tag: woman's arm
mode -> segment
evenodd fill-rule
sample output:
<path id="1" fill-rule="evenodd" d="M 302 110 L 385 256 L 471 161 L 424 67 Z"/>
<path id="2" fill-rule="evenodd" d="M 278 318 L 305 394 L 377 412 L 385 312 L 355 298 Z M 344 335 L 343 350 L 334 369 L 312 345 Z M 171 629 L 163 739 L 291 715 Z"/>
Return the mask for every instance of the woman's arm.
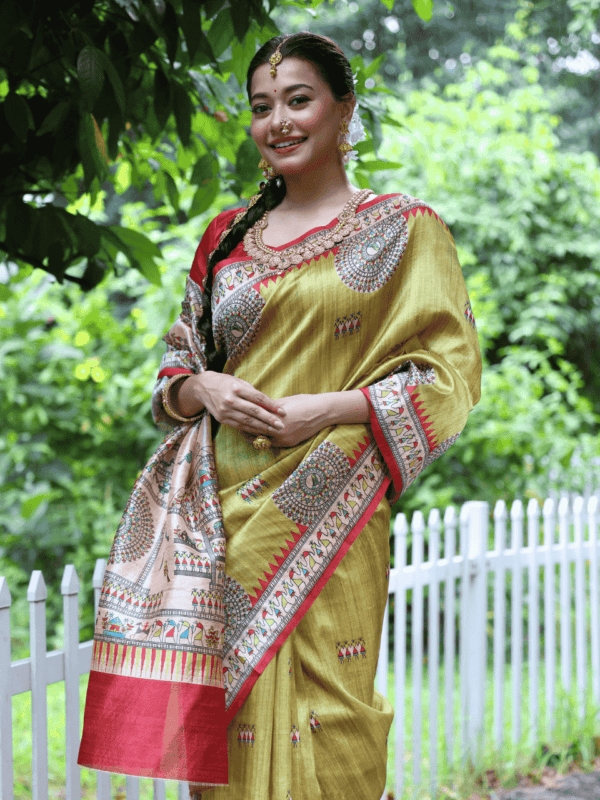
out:
<path id="1" fill-rule="evenodd" d="M 230 375 L 208 370 L 176 382 L 171 388 L 169 402 L 174 412 L 182 416 L 193 418 L 206 408 L 210 414 L 222 424 L 229 425 L 251 435 L 270 435 L 284 427 L 280 417 L 285 417 L 285 412 L 279 403 L 256 389 L 248 382 Z"/>
<path id="2" fill-rule="evenodd" d="M 285 412 L 283 419 L 283 429 L 268 434 L 273 447 L 291 447 L 313 436 L 321 430 L 334 425 L 368 423 L 370 411 L 369 404 L 364 394 L 359 389 L 350 391 L 326 393 L 312 395 L 308 394 L 295 395 L 282 398 L 277 402 Z"/>

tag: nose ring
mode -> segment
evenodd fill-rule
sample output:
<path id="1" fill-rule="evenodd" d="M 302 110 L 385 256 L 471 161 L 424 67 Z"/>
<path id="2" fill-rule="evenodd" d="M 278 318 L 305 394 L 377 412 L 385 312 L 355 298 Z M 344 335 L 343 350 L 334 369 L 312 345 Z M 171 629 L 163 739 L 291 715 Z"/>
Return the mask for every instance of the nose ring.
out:
<path id="1" fill-rule="evenodd" d="M 291 123 L 286 119 L 282 119 L 280 123 L 280 129 L 283 135 L 287 135 L 290 132 L 291 128 Z"/>

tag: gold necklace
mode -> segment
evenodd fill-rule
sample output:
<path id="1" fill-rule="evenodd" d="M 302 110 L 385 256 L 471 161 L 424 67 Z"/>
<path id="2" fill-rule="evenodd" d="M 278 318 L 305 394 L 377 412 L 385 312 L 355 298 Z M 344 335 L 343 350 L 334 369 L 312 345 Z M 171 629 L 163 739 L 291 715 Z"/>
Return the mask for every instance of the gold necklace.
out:
<path id="1" fill-rule="evenodd" d="M 325 230 L 310 236 L 309 240 L 279 251 L 264 244 L 262 240 L 262 232 L 268 223 L 268 210 L 246 233 L 244 237 L 244 248 L 255 263 L 266 266 L 270 269 L 282 269 L 293 266 L 310 259 L 332 248 L 357 229 L 354 218 L 357 209 L 372 192 L 368 189 L 363 189 L 353 195 L 347 202 L 339 215 L 337 224 L 333 229 Z"/>

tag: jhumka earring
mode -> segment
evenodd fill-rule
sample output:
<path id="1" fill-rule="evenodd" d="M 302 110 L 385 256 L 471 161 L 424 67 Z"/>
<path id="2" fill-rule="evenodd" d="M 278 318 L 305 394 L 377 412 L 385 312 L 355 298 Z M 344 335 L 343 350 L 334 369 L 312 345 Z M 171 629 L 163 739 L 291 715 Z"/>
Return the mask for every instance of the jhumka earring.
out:
<path id="1" fill-rule="evenodd" d="M 271 65 L 270 74 L 272 78 L 276 78 L 276 66 L 281 62 L 283 57 L 280 52 L 280 49 L 283 42 L 281 42 L 276 49 L 274 53 L 270 56 L 269 61 Z"/>
<path id="2" fill-rule="evenodd" d="M 265 178 L 270 179 L 274 177 L 276 173 L 270 164 L 262 157 L 258 165 L 259 169 L 261 169 Z"/>
<path id="3" fill-rule="evenodd" d="M 347 140 L 347 136 L 349 132 L 348 121 L 342 120 L 341 127 L 342 141 L 339 146 L 339 149 L 342 155 L 342 159 L 344 163 L 348 163 L 350 159 L 348 153 L 352 151 L 353 147 Z"/>

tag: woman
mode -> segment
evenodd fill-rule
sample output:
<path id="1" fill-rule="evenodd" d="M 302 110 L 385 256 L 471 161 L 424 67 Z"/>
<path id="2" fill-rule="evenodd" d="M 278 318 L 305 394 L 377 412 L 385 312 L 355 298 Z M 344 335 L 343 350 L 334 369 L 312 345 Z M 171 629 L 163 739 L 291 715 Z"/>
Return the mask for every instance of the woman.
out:
<path id="1" fill-rule="evenodd" d="M 346 131 L 357 128 L 352 70 L 342 51 L 327 38 L 304 33 L 272 39 L 258 51 L 248 70 L 248 92 L 252 108 L 251 133 L 269 180 L 248 208 L 222 212 L 209 224 L 194 259 L 180 316 L 166 336 L 167 347 L 152 401 L 155 420 L 173 428 L 136 483 L 110 555 L 98 617 L 79 763 L 111 771 L 190 781 L 192 794 L 233 800 L 380 799 L 386 783 L 386 742 L 394 710 L 373 687 L 387 593 L 390 506 L 427 465 L 454 443 L 479 395 L 480 357 L 469 302 L 451 233 L 427 205 L 402 193 L 378 196 L 350 185 L 343 168 L 351 148 Z"/>

